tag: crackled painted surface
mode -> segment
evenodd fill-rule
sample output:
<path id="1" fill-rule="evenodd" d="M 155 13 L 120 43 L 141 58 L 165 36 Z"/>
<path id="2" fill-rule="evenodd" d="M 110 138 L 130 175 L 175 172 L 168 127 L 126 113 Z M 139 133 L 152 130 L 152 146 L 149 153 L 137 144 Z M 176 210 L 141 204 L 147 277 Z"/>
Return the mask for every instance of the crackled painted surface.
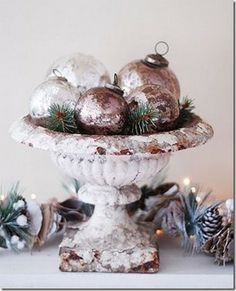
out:
<path id="1" fill-rule="evenodd" d="M 95 204 L 94 214 L 87 222 L 73 228 L 69 228 L 60 247 L 60 270 L 65 271 L 133 272 L 157 272 L 159 267 L 159 257 L 156 242 L 147 231 L 134 223 L 126 212 L 125 205 L 140 199 L 141 192 L 138 186 L 151 181 L 168 163 L 171 152 L 197 146 L 205 143 L 213 134 L 212 128 L 196 116 L 192 122 L 180 129 L 164 133 L 139 136 L 104 136 L 57 133 L 35 125 L 30 117 L 26 116 L 14 124 L 11 130 L 12 137 L 20 143 L 50 151 L 51 156 L 55 164 L 68 175 L 79 180 L 82 186 L 79 191 L 79 198 L 88 203 Z"/>
<path id="2" fill-rule="evenodd" d="M 135 184 L 141 184 L 153 179 L 163 167 L 167 165 L 170 155 L 169 153 L 151 156 L 129 155 L 120 156 L 112 155 L 77 155 L 56 153 L 52 153 L 52 157 L 57 166 L 69 175 L 79 180 L 82 185 L 78 194 L 79 198 L 88 203 L 95 204 L 95 210 L 93 215 L 87 223 L 81 225 L 76 233 L 72 236 L 70 229 L 60 247 L 60 269 L 63 271 L 90 271 L 113 272 L 156 272 L 159 267 L 158 253 L 156 243 L 150 241 L 150 235 L 144 231 L 140 231 L 140 229 L 130 218 L 126 210 L 125 205 L 138 200 L 141 196 L 140 188 Z"/>
<path id="3" fill-rule="evenodd" d="M 36 126 L 29 115 L 17 121 L 11 128 L 11 134 L 14 139 L 19 142 L 30 146 L 47 150 L 74 154 L 103 155 L 135 155 L 133 154 L 144 155 L 172 152 L 198 146 L 207 142 L 207 140 L 213 136 L 213 131 L 212 127 L 203 121 L 197 116 L 183 128 L 167 132 L 138 136 L 115 135 L 105 136 L 101 135 L 69 134 L 54 132 L 43 127 Z"/>

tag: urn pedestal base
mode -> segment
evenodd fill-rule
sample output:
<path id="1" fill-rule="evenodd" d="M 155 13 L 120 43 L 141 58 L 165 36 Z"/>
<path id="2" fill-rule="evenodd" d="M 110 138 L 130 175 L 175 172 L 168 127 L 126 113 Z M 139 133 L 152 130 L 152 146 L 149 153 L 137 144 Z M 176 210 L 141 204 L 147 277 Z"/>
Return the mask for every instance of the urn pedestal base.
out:
<path id="1" fill-rule="evenodd" d="M 153 273 L 158 271 L 159 267 L 159 255 L 156 242 L 151 242 L 151 239 L 147 232 L 141 230 L 133 234 L 127 232 L 126 236 L 118 231 L 104 238 L 89 238 L 85 241 L 82 233 L 81 236 L 79 227 L 69 227 L 66 232 L 63 240 L 61 244 L 59 253 L 60 257 L 60 270 L 66 272 L 127 272 Z M 117 246 L 117 239 L 121 241 Z M 80 237 L 79 241 L 76 239 Z"/>
<path id="2" fill-rule="evenodd" d="M 135 201 L 140 198 L 141 194 L 140 189 L 136 185 L 132 185 L 119 188 L 107 186 L 90 185 L 86 184 L 80 190 L 78 194 L 81 199 L 91 203 L 92 201 L 95 205 L 94 212 L 91 218 L 86 222 L 76 226 L 69 226 L 60 247 L 60 270 L 64 271 L 75 272 L 91 271 L 92 272 L 158 272 L 159 260 L 155 233 L 142 226 L 135 223 L 128 214 L 125 205 L 131 201 Z"/>
<path id="3" fill-rule="evenodd" d="M 141 196 L 141 189 L 134 184 L 119 187 L 111 184 L 116 179 L 126 179 L 132 174 L 135 178 L 142 174 L 135 167 L 130 175 L 126 170 L 128 166 L 121 171 L 118 167 L 108 167 L 107 173 L 100 176 L 101 184 L 107 176 L 111 185 L 106 185 L 93 184 L 87 183 L 81 187 L 78 193 L 78 197 L 83 201 L 95 205 L 93 216 L 88 221 L 77 226 L 68 228 L 63 241 L 60 246 L 60 270 L 71 272 L 141 272 L 150 273 L 157 272 L 159 267 L 159 258 L 157 248 L 155 233 L 151 234 L 143 227 L 135 223 L 130 217 L 126 209 L 126 205 L 132 202 L 139 200 Z M 150 175 L 148 170 L 144 173 Z M 154 173 L 159 170 L 158 166 Z M 168 161 L 168 157 L 164 161 Z"/>

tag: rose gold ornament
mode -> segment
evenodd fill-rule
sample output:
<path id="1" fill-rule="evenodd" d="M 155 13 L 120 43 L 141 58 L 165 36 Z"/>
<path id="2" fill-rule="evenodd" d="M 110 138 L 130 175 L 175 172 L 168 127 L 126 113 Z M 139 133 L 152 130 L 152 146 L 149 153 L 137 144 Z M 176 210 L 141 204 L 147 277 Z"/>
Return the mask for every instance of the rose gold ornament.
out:
<path id="1" fill-rule="evenodd" d="M 172 93 L 165 89 L 157 85 L 149 84 L 151 85 L 144 85 L 137 88 L 130 93 L 126 98 L 127 101 L 131 110 L 135 110 L 139 106 L 147 105 L 152 108 L 156 110 L 158 114 L 158 117 L 155 122 L 156 130 L 169 130 L 174 124 L 174 122 L 179 115 L 179 108 L 177 100 Z"/>
<path id="2" fill-rule="evenodd" d="M 115 74 L 114 83 L 112 84 L 108 84 L 104 87 L 98 87 L 88 90 L 85 94 L 81 96 L 76 105 L 75 110 L 75 116 L 78 127 L 80 130 L 84 130 L 85 133 L 94 134 L 104 135 L 109 134 L 117 134 L 121 132 L 123 128 L 126 118 L 128 106 L 127 103 L 123 97 L 123 91 L 118 87 L 117 82 L 117 77 Z"/>
<path id="3" fill-rule="evenodd" d="M 177 100 L 180 96 L 180 88 L 178 80 L 176 76 L 172 70 L 168 67 L 169 63 L 167 59 L 163 56 L 168 52 L 169 48 L 166 42 L 159 41 L 155 46 L 156 54 L 150 54 L 146 56 L 144 60 L 137 60 L 129 63 L 123 67 L 120 71 L 118 75 L 120 87 L 124 90 L 124 95 L 126 96 L 134 89 L 140 86 L 147 84 L 156 84 L 161 86 L 169 90 L 175 97 Z M 157 46 L 165 43 L 166 47 L 166 51 L 161 54 L 157 52 Z"/>

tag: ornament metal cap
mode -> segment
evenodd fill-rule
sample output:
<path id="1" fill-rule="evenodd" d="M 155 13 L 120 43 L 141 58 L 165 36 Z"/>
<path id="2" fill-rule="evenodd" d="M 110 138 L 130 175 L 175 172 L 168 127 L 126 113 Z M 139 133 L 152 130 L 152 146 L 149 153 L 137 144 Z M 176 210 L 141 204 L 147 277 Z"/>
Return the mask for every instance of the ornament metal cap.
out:
<path id="1" fill-rule="evenodd" d="M 118 77 L 116 73 L 114 75 L 114 80 L 112 84 L 108 83 L 105 86 L 106 88 L 111 90 L 120 95 L 123 96 L 124 92 L 119 86 L 118 83 Z"/>
<path id="2" fill-rule="evenodd" d="M 168 53 L 169 49 L 169 47 L 167 43 L 163 41 L 158 41 L 155 46 L 155 50 L 156 54 L 148 54 L 143 61 L 145 64 L 150 66 L 157 67 L 167 67 L 169 63 L 167 59 L 163 57 L 165 56 L 164 55 Z M 165 51 L 162 53 L 158 53 L 157 48 L 159 44 L 164 44 L 165 46 Z"/>

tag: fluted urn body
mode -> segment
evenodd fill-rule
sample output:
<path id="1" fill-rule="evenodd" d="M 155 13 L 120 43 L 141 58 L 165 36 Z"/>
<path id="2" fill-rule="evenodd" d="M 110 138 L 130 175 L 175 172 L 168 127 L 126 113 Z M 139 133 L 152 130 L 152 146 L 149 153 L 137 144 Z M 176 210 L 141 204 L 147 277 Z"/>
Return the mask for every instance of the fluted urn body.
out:
<path id="1" fill-rule="evenodd" d="M 138 200 L 141 196 L 140 185 L 147 184 L 168 164 L 171 152 L 197 146 L 206 142 L 213 134 L 212 128 L 196 116 L 183 128 L 169 132 L 140 136 L 102 136 L 58 133 L 36 125 L 30 117 L 26 116 L 12 127 L 12 137 L 22 143 L 49 151 L 54 162 L 64 173 L 80 181 L 81 185 L 78 195 L 85 202 L 95 204 L 95 210 L 91 218 L 86 222 L 71 228 L 67 232 L 60 246 L 60 270 L 65 271 L 89 271 L 112 272 L 158 272 L 159 264 L 158 251 L 154 234 L 153 236 L 140 226 L 134 223 L 127 213 L 125 205 Z"/>

